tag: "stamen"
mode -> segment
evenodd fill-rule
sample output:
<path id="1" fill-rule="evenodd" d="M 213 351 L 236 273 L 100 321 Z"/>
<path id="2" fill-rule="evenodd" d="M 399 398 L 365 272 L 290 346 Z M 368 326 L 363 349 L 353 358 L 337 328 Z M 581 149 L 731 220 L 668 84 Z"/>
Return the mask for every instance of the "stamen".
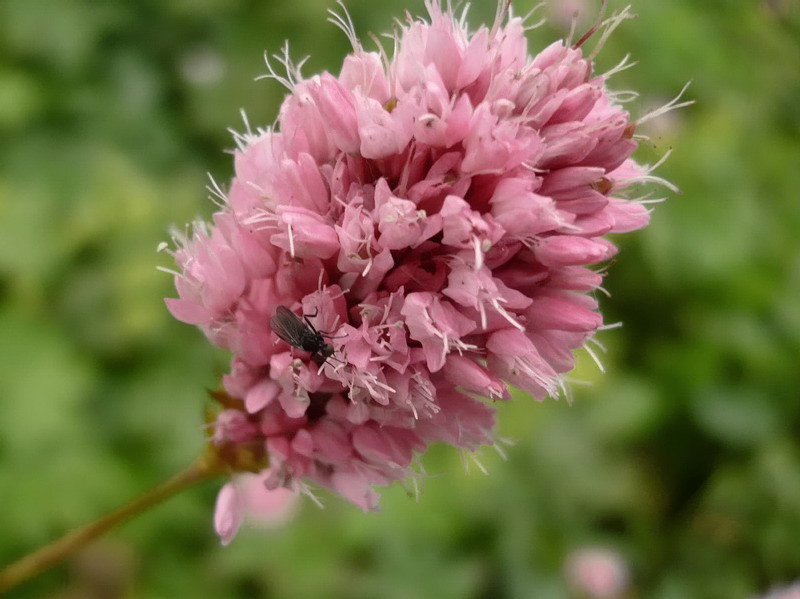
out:
<path id="1" fill-rule="evenodd" d="M 477 236 L 473 236 L 473 241 L 475 257 L 474 256 L 475 262 L 474 270 L 476 271 L 480 270 L 483 266 L 484 260 L 484 255 L 481 248 L 481 241 Z"/>
<path id="2" fill-rule="evenodd" d="M 511 0 L 498 0 L 495 18 L 492 28 L 490 31 L 489 36 L 490 40 L 494 40 L 495 36 L 506 20 L 508 16 Z"/>
<path id="3" fill-rule="evenodd" d="M 261 75 L 255 78 L 256 82 L 263 79 L 272 79 L 278 82 L 289 90 L 290 92 L 294 90 L 292 83 L 287 77 L 278 75 L 271 63 L 269 55 L 265 50 L 264 59 L 268 72 L 267 74 Z"/>
<path id="4" fill-rule="evenodd" d="M 469 455 L 478 468 L 484 475 L 488 475 L 488 471 L 480 461 L 477 456 L 475 452 L 469 452 Z"/>
<path id="5" fill-rule="evenodd" d="M 157 270 L 177 277 L 182 276 L 182 273 L 180 273 L 175 270 L 166 267 L 160 266 L 156 266 Z"/>
<path id="6" fill-rule="evenodd" d="M 601 8 L 593 26 L 574 44 L 573 48 L 580 48 L 597 30 L 602 25 L 602 21 L 607 5 L 607 0 L 602 0 Z M 574 18 L 570 34 L 569 39 L 571 39 L 574 32 L 574 28 L 578 18 Z"/>
<path id="7" fill-rule="evenodd" d="M 362 52 L 363 49 L 358 38 L 352 18 L 342 0 L 337 0 L 337 4 L 343 9 L 341 14 L 332 9 L 328 9 L 328 13 L 332 16 L 326 20 L 342 30 L 352 45 L 354 52 Z"/>
<path id="8" fill-rule="evenodd" d="M 625 20 L 634 18 L 634 15 L 630 11 L 630 6 L 626 6 L 619 14 L 613 15 L 601 25 L 606 27 L 601 36 L 601 37 L 587 58 L 592 61 L 601 50 L 608 39 L 615 29 Z M 606 0 L 604 0 L 604 4 L 605 6 Z"/>
<path id="9" fill-rule="evenodd" d="M 593 350 L 587 345 L 589 344 L 584 343 L 583 347 L 595 363 L 600 371 L 604 374 L 606 372 L 605 368 L 599 358 Z"/>
<path id="10" fill-rule="evenodd" d="M 324 509 L 324 505 L 318 497 L 314 494 L 309 485 L 301 481 L 297 481 L 297 488 L 298 492 L 306 496 L 321 509 Z"/>
<path id="11" fill-rule="evenodd" d="M 638 98 L 639 94 L 633 91 L 620 91 L 618 92 L 609 92 L 608 96 L 618 103 L 625 103 L 630 102 Z"/>
<path id="12" fill-rule="evenodd" d="M 498 298 L 493 298 L 491 301 L 492 306 L 513 326 L 523 332 L 525 331 L 525 327 L 521 324 L 512 316 L 501 306 Z"/>
<path id="13" fill-rule="evenodd" d="M 290 248 L 290 254 L 293 259 L 296 255 L 295 253 L 295 249 L 293 232 L 291 224 L 287 224 L 288 235 Z"/>
<path id="14" fill-rule="evenodd" d="M 255 133 L 252 129 L 245 111 L 244 109 L 240 109 L 240 114 L 245 128 L 245 132 L 239 132 L 231 128 L 227 128 L 233 137 L 238 149 L 242 152 L 246 151 L 247 146 L 257 140 L 259 136 L 264 135 L 265 131 L 261 128 L 256 128 Z"/>
<path id="15" fill-rule="evenodd" d="M 531 31 L 541 26 L 547 22 L 546 16 L 542 17 L 539 21 L 529 24 L 525 23 L 540 9 L 546 6 L 546 2 L 541 2 L 541 3 L 534 5 L 525 15 L 521 17 L 521 21 L 523 29 L 526 32 Z"/>
<path id="16" fill-rule="evenodd" d="M 265 51 L 264 58 L 268 70 L 267 74 L 256 77 L 256 81 L 263 79 L 274 79 L 286 87 L 289 91 L 293 91 L 298 83 L 304 79 L 300 70 L 310 57 L 305 57 L 295 64 L 292 61 L 289 54 L 289 44 L 287 39 L 280 54 L 273 54 L 272 57 L 284 67 L 286 75 L 278 75 L 270 61 L 269 56 Z"/>
<path id="17" fill-rule="evenodd" d="M 677 103 L 691 84 L 692 82 L 690 79 L 684 86 L 675 98 L 663 106 L 639 118 L 636 122 L 637 126 L 673 110 L 688 106 L 694 104 L 694 100 L 685 101 L 680 103 Z"/>
<path id="18" fill-rule="evenodd" d="M 638 64 L 638 62 L 636 61 L 629 63 L 627 62 L 630 57 L 630 54 L 626 54 L 624 58 L 614 67 L 602 75 L 600 76 L 605 80 L 609 79 L 612 76 L 623 71 L 628 69 Z"/>
<path id="19" fill-rule="evenodd" d="M 207 173 L 211 184 L 205 187 L 210 193 L 209 199 L 218 207 L 222 209 L 227 209 L 228 200 L 226 195 L 222 190 L 220 186 L 210 173 Z"/>

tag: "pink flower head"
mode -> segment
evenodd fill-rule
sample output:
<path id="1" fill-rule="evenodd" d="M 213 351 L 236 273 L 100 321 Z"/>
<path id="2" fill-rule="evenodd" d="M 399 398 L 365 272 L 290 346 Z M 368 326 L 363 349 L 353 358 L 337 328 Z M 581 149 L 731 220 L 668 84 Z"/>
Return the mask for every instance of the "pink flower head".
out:
<path id="1" fill-rule="evenodd" d="M 225 407 L 216 420 L 212 437 L 222 456 L 238 455 L 234 449 L 259 447 L 270 459 L 262 488 L 309 492 L 309 482 L 332 490 L 367 511 L 377 507 L 376 487 L 413 475 L 414 457 L 439 440 L 469 451 L 491 442 L 495 407 L 485 399 L 509 399 L 509 383 L 540 399 L 557 394 L 574 362 L 573 354 L 603 325 L 592 292 L 601 286 L 602 273 L 590 268 L 614 255 L 616 247 L 601 236 L 645 227 L 649 213 L 630 193 L 633 184 L 657 179 L 629 158 L 637 143 L 631 138 L 636 124 L 605 87 L 607 76 L 594 74 L 580 43 L 557 41 L 532 58 L 527 48 L 526 25 L 501 2 L 496 24 L 472 31 L 436 0 L 428 0 L 429 21 L 410 19 L 396 34 L 394 58 L 362 48 L 347 17 L 337 17 L 354 46 L 338 75 L 326 73 L 305 80 L 287 59 L 287 77 L 270 72 L 290 89 L 276 127 L 237 135 L 236 174 L 210 229 L 201 227 L 176 250 L 178 299 L 166 300 L 174 317 L 199 326 L 213 343 L 232 352 L 231 371 L 223 378 Z M 217 530 L 225 542 L 231 539 L 244 514 L 243 494 L 227 484 L 218 497 Z M 269 324 L 279 306 L 287 307 L 314 342 L 308 347 L 276 334 Z M 625 11 L 604 22 L 601 39 L 628 15 Z M 240 470 L 267 468 L 252 459 Z M 327 355 L 309 350 L 325 346 Z"/>

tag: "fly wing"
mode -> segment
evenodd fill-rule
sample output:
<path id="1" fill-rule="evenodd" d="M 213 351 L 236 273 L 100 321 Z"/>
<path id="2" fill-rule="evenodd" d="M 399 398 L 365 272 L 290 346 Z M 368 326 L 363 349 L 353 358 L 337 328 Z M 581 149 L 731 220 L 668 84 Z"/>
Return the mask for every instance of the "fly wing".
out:
<path id="1" fill-rule="evenodd" d="M 285 306 L 282 305 L 277 307 L 276 312 L 270 319 L 270 327 L 280 339 L 295 347 L 301 347 L 306 330 L 306 326 L 301 319 Z"/>

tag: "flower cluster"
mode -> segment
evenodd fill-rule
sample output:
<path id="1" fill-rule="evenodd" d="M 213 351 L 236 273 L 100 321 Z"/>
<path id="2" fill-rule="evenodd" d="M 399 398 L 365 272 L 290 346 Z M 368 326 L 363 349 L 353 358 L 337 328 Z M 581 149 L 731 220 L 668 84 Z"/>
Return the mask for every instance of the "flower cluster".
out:
<path id="1" fill-rule="evenodd" d="M 495 25 L 469 33 L 464 20 L 428 0 L 429 21 L 409 20 L 396 34 L 394 57 L 363 50 L 347 17 L 336 17 L 354 45 L 338 76 L 326 73 L 306 79 L 286 59 L 287 77 L 279 77 L 290 89 L 276 127 L 237 135 L 236 174 L 211 227 L 200 227 L 176 249 L 178 299 L 165 300 L 174 317 L 200 327 L 213 343 L 234 353 L 230 373 L 223 378 L 227 406 L 215 420 L 213 442 L 220 446 L 260 446 L 270 458 L 266 487 L 306 491 L 308 481 L 331 489 L 367 511 L 379 501 L 374 488 L 411 475 L 414 457 L 433 442 L 444 442 L 470 451 L 491 442 L 495 408 L 485 399 L 507 400 L 509 383 L 538 399 L 559 394 L 563 375 L 574 367 L 573 353 L 603 324 L 592 292 L 600 287 L 603 275 L 591 268 L 615 255 L 616 247 L 603 236 L 641 228 L 649 222 L 643 202 L 625 198 L 630 184 L 653 178 L 631 160 L 635 124 L 606 89 L 606 76 L 593 74 L 591 60 L 578 45 L 559 41 L 530 58 L 523 23 L 502 2 Z M 293 311 L 308 334 L 331 347 L 327 359 L 280 339 L 269 323 L 279 305 Z M 224 542 L 235 533 L 237 502 L 229 485 L 217 507 Z M 603 23 L 601 39 L 624 17 L 624 13 Z"/>

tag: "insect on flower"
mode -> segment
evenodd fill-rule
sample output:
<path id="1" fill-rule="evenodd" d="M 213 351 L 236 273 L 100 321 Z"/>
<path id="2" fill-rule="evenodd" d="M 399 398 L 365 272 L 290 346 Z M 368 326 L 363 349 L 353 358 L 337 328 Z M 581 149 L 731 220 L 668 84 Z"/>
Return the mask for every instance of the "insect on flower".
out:
<path id="1" fill-rule="evenodd" d="M 327 333 L 318 331 L 309 319 L 315 317 L 318 313 L 318 309 L 312 315 L 304 315 L 302 319 L 285 306 L 279 305 L 270 320 L 270 326 L 280 339 L 292 346 L 311 353 L 312 360 L 319 365 L 324 364 L 328 358 L 332 357 L 334 350 L 333 346 L 324 339 L 336 338 Z"/>

